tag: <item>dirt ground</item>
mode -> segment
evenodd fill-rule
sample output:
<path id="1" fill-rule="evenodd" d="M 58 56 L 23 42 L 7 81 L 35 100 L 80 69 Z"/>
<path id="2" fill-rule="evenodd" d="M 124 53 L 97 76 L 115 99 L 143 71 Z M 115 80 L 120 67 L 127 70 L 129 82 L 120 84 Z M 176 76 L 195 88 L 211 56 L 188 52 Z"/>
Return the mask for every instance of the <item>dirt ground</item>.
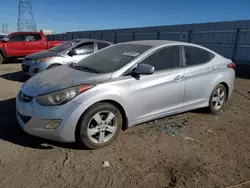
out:
<path id="1" fill-rule="evenodd" d="M 215 188 L 226 187 L 239 184 L 250 180 L 250 80 L 244 79 L 237 79 L 232 97 L 220 114 L 216 116 L 208 114 L 203 110 L 198 110 L 138 125 L 121 132 L 117 139 L 107 147 L 93 151 L 80 149 L 74 144 L 62 144 L 49 141 L 28 135 L 21 130 L 15 118 L 15 97 L 26 78 L 21 73 L 20 63 L 0 65 L 0 166 L 0 188 L 6 188 L 48 187 L 55 188 L 96 187 L 100 188 L 105 187 L 121 188 L 126 187 L 160 188 L 199 187 L 211 187 Z M 110 165 L 107 169 L 103 167 L 103 161 L 108 161 Z M 246 183 L 238 187 L 248 188 L 250 184 Z"/>

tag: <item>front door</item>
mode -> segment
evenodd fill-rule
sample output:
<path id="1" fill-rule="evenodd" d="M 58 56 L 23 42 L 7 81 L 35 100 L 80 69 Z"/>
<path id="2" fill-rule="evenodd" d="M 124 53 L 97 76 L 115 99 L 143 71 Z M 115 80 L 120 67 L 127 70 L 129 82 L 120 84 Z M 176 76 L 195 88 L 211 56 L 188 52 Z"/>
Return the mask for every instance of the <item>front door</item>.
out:
<path id="1" fill-rule="evenodd" d="M 182 109 L 182 103 L 184 95 L 185 84 L 184 73 L 184 68 L 181 67 L 181 47 L 177 46 L 169 46 L 171 47 L 166 47 L 157 51 L 139 63 L 149 64 L 155 67 L 155 72 L 150 75 L 141 75 L 137 78 L 131 78 L 130 81 L 130 108 L 132 111 L 132 121 L 137 123 L 152 119 L 172 112 L 177 111 Z"/>
<path id="2" fill-rule="evenodd" d="M 25 35 L 23 34 L 14 34 L 10 36 L 9 37 L 9 42 L 6 42 L 5 44 L 6 48 L 6 52 L 7 56 L 14 57 L 24 57 L 25 55 L 24 47 L 25 45 Z"/>
<path id="3" fill-rule="evenodd" d="M 76 63 L 80 61 L 88 56 L 93 53 L 94 53 L 95 49 L 94 51 L 94 44 L 93 42 L 89 42 L 87 43 L 83 43 L 75 47 L 75 50 L 77 54 L 71 57 L 70 60 L 71 63 Z"/>

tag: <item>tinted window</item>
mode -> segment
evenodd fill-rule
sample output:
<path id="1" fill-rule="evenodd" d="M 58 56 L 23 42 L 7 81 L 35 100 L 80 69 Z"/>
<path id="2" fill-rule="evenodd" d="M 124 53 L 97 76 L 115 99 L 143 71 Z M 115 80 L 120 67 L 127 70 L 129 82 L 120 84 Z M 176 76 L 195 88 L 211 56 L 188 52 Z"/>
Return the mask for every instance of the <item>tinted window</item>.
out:
<path id="1" fill-rule="evenodd" d="M 80 45 L 75 48 L 75 49 L 77 53 L 77 55 L 79 55 L 90 54 L 94 52 L 94 43 L 84 43 Z"/>
<path id="2" fill-rule="evenodd" d="M 26 41 L 40 41 L 42 38 L 40 34 L 28 34 L 30 35 L 26 35 Z"/>
<path id="3" fill-rule="evenodd" d="M 25 36 L 23 35 L 14 35 L 10 37 L 10 41 L 14 41 L 12 42 L 17 41 L 25 41 Z"/>
<path id="4" fill-rule="evenodd" d="M 98 50 L 102 49 L 110 45 L 111 44 L 98 42 L 97 45 L 98 43 Z"/>
<path id="5" fill-rule="evenodd" d="M 105 73 L 112 72 L 120 68 L 138 56 L 142 53 L 150 48 L 151 48 L 151 46 L 132 44 L 117 44 L 119 45 L 115 45 L 108 48 L 104 48 L 103 50 L 93 54 L 76 64 L 76 66 L 83 66 L 88 67 L 93 70 L 95 70 L 100 73 Z"/>
<path id="6" fill-rule="evenodd" d="M 189 66 L 202 64 L 208 62 L 214 58 L 214 54 L 211 53 L 206 50 L 195 47 L 184 46 L 186 61 L 186 65 Z"/>
<path id="7" fill-rule="evenodd" d="M 178 46 L 174 46 L 172 47 L 168 47 L 158 51 L 151 55 L 141 62 L 142 63 L 152 65 L 155 69 L 156 70 L 162 70 L 167 69 L 176 68 L 180 67 L 180 47 Z"/>
<path id="8" fill-rule="evenodd" d="M 50 49 L 50 51 L 57 52 L 62 52 L 68 49 L 79 42 L 80 41 L 74 40 L 70 41 L 68 41 L 54 47 Z"/>

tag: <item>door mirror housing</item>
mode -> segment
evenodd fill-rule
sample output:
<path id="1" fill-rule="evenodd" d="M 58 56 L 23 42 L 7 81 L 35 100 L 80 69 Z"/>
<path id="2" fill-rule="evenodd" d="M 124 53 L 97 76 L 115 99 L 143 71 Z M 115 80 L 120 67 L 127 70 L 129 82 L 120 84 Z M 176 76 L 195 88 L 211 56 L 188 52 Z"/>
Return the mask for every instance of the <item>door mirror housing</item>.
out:
<path id="1" fill-rule="evenodd" d="M 156 69 L 152 66 L 147 64 L 138 64 L 138 65 L 133 71 L 133 73 L 138 75 L 143 74 L 153 74 L 155 70 Z"/>
<path id="2" fill-rule="evenodd" d="M 68 53 L 68 55 L 72 57 L 72 56 L 77 55 L 77 53 L 75 49 L 71 49 Z"/>
<path id="3" fill-rule="evenodd" d="M 7 37 L 5 37 L 0 41 L 5 42 L 9 42 L 9 38 Z"/>

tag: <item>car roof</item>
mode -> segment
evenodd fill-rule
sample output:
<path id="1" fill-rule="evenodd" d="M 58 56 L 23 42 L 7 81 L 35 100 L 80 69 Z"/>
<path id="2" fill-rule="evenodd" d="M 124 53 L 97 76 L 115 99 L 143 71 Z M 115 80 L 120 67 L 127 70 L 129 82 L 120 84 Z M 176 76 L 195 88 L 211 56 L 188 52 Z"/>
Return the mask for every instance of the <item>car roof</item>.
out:
<path id="1" fill-rule="evenodd" d="M 101 40 L 95 39 L 88 39 L 84 38 L 80 38 L 78 39 L 74 39 L 70 41 L 83 42 L 100 42 L 104 43 L 113 44 L 112 42 L 108 41 Z"/>
<path id="2" fill-rule="evenodd" d="M 162 40 L 161 40 L 143 40 L 139 41 L 135 41 L 125 42 L 128 44 L 134 44 L 145 45 L 154 47 L 159 46 L 166 44 L 179 43 L 179 41 Z"/>

